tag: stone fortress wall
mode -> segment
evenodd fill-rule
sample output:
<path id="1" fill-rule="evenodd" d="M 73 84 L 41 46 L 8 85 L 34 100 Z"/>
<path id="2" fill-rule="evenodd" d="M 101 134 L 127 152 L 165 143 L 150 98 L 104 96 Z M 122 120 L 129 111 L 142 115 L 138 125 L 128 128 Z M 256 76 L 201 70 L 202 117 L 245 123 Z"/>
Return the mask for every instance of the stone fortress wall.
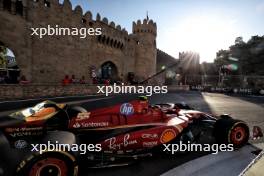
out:
<path id="1" fill-rule="evenodd" d="M 74 75 L 78 78 L 85 75 L 86 79 L 91 79 L 91 67 L 99 70 L 104 63 L 109 62 L 113 63 L 117 69 L 117 77 L 125 81 L 129 72 L 133 72 L 141 80 L 155 73 L 156 69 L 156 58 L 157 52 L 156 43 L 157 27 L 153 20 L 145 19 L 142 21 L 133 22 L 133 27 L 131 35 L 125 29 L 113 22 L 109 22 L 107 18 L 103 18 L 97 13 L 95 19 L 90 11 L 84 13 L 81 7 L 77 5 L 73 10 L 70 0 L 64 0 L 63 5 L 57 0 L 0 0 L 0 42 L 13 51 L 22 74 L 33 83 L 57 83 L 61 81 L 65 75 Z M 102 28 L 102 35 L 98 36 L 88 36 L 84 39 L 77 36 L 46 36 L 40 39 L 38 36 L 31 36 L 32 31 L 31 28 L 42 27 L 47 27 L 47 25 L 64 27 L 91 28 Z"/>

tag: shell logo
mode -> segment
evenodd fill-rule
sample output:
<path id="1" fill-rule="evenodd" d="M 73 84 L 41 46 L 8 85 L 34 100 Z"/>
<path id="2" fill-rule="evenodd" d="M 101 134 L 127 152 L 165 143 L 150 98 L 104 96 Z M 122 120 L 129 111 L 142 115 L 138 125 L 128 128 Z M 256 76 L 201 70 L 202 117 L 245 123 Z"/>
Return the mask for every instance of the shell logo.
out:
<path id="1" fill-rule="evenodd" d="M 165 129 L 161 135 L 160 140 L 160 141 L 162 144 L 167 143 L 172 140 L 176 137 L 176 134 L 174 130 L 170 129 L 166 129 L 166 131 Z"/>

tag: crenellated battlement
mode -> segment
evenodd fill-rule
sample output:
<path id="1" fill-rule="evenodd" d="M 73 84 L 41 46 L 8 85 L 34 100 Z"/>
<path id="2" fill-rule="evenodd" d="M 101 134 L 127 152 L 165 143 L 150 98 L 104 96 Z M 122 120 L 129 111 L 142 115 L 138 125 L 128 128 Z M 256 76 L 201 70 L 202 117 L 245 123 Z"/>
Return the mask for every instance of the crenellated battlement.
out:
<path id="1" fill-rule="evenodd" d="M 0 0 L 0 10 L 4 10 L 14 15 L 19 15 L 23 17 L 27 20 L 32 19 L 31 15 L 30 11 L 38 10 L 38 13 L 47 13 L 50 17 L 55 16 L 69 16 L 70 22 L 68 23 L 75 24 L 80 24 L 92 22 L 96 23 L 95 22 L 104 24 L 111 28 L 121 32 L 126 35 L 128 35 L 128 31 L 124 28 L 112 21 L 111 22 L 105 17 L 102 18 L 98 12 L 94 20 L 93 15 L 90 10 L 84 13 L 82 7 L 78 4 L 74 9 L 70 0 L 64 0 L 63 3 L 60 3 L 59 0 L 21 0 L 23 1 L 15 0 Z M 137 22 L 133 22 L 133 26 L 132 31 L 134 33 L 151 33 L 156 36 L 157 31 L 157 27 L 156 23 L 148 19 L 144 19 L 143 21 L 139 20 Z M 48 11 L 52 11 L 51 13 Z M 37 15 L 40 16 L 42 15 Z"/>
<path id="2" fill-rule="evenodd" d="M 124 28 L 123 29 L 120 25 L 116 25 L 113 21 L 109 22 L 108 18 L 104 17 L 102 18 L 100 14 L 98 13 L 97 12 L 96 18 L 96 22 L 102 23 L 108 25 L 108 26 L 117 30 L 124 33 L 124 34 L 128 35 L 128 31 Z"/>
<path id="3" fill-rule="evenodd" d="M 157 26 L 155 22 L 152 21 L 154 20 L 144 19 L 141 23 L 141 20 L 136 21 L 138 22 L 133 22 L 133 32 L 134 34 L 139 33 L 150 33 L 156 36 L 157 34 Z"/>
<path id="4" fill-rule="evenodd" d="M 69 23 L 74 24 L 80 24 L 92 22 L 102 23 L 113 29 L 117 30 L 127 35 L 128 35 L 128 33 L 126 29 L 121 27 L 120 25 L 116 25 L 113 21 L 109 22 L 108 18 L 104 17 L 105 18 L 101 18 L 101 16 L 98 12 L 95 19 L 93 19 L 93 15 L 90 10 L 84 13 L 83 14 L 83 10 L 81 6 L 79 5 L 73 8 L 72 4 L 70 0 L 64 0 L 62 4 L 57 0 L 31 0 L 29 1 L 25 0 L 21 1 L 15 0 L 17 1 L 9 0 L 0 0 L 0 10 L 3 10 L 8 12 L 14 15 L 18 15 L 22 16 L 27 20 L 31 21 L 32 17 L 27 15 L 32 15 L 33 12 L 34 14 L 34 10 L 37 11 L 38 15 L 37 16 L 39 17 L 47 15 L 51 18 L 54 16 L 59 16 L 63 17 L 68 16 L 70 20 Z M 38 21 L 38 19 L 34 20 Z"/>

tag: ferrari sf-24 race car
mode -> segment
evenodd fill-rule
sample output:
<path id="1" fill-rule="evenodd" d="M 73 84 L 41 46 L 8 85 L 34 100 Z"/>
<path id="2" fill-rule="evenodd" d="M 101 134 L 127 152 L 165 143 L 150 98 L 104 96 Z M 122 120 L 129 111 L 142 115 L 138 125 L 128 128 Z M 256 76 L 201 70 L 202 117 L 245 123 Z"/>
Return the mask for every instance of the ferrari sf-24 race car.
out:
<path id="1" fill-rule="evenodd" d="M 209 114 L 191 109 L 189 106 L 181 103 L 170 103 L 150 105 L 146 97 L 139 97 L 138 99 L 125 103 L 110 106 L 89 111 L 79 106 L 72 106 L 65 104 L 59 104 L 49 101 L 42 102 L 33 107 L 22 110 L 0 118 L 0 164 L 2 168 L 3 175 L 53 176 L 66 176 L 77 175 L 79 166 L 83 164 L 87 167 L 103 167 L 116 165 L 143 157 L 149 156 L 155 151 L 163 151 L 163 145 L 169 144 L 190 142 L 195 143 L 209 143 L 232 144 L 236 148 L 240 147 L 247 143 L 249 138 L 249 127 L 242 121 L 234 119 L 227 115 L 216 117 Z M 73 146 L 76 145 L 82 146 L 84 144 L 89 147 L 89 151 L 83 153 L 77 150 L 66 151 L 62 150 L 50 150 L 46 148 L 41 152 L 36 149 L 40 144 L 65 144 Z M 32 146 L 37 147 L 33 150 Z"/>

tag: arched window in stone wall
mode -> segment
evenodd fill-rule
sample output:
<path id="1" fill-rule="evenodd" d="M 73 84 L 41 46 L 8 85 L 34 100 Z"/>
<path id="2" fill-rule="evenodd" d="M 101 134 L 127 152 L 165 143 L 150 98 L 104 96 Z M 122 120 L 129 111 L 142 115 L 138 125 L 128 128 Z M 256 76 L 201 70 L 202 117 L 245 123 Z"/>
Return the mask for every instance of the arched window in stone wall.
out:
<path id="1" fill-rule="evenodd" d="M 23 16 L 23 7 L 22 0 L 16 0 L 15 6 L 16 8 L 16 14 L 18 14 L 22 16 Z"/>
<path id="2" fill-rule="evenodd" d="M 44 0 L 45 7 L 50 7 L 50 2 L 48 0 Z"/>
<path id="3" fill-rule="evenodd" d="M 100 43 L 102 39 L 102 36 L 100 34 L 97 38 Z"/>
<path id="4" fill-rule="evenodd" d="M 93 27 L 93 22 L 89 22 L 89 26 L 92 27 Z"/>
<path id="5" fill-rule="evenodd" d="M 113 44 L 113 39 L 111 39 L 110 41 L 110 45 L 112 48 Z"/>
<path id="6" fill-rule="evenodd" d="M 106 41 L 106 44 L 109 45 L 110 38 L 108 37 Z"/>
<path id="7" fill-rule="evenodd" d="M 114 43 L 114 47 L 116 47 L 117 41 L 115 39 Z"/>
<path id="8" fill-rule="evenodd" d="M 85 24 L 87 23 L 87 20 L 83 18 L 82 19 L 82 23 Z"/>
<path id="9" fill-rule="evenodd" d="M 120 46 L 120 42 L 117 43 L 117 48 L 121 47 Z"/>
<path id="10" fill-rule="evenodd" d="M 102 39 L 102 43 L 106 42 L 105 41 L 105 36 L 103 36 Z"/>
<path id="11" fill-rule="evenodd" d="M 10 11 L 11 13 L 11 0 L 3 0 L 3 6 L 4 10 Z"/>

